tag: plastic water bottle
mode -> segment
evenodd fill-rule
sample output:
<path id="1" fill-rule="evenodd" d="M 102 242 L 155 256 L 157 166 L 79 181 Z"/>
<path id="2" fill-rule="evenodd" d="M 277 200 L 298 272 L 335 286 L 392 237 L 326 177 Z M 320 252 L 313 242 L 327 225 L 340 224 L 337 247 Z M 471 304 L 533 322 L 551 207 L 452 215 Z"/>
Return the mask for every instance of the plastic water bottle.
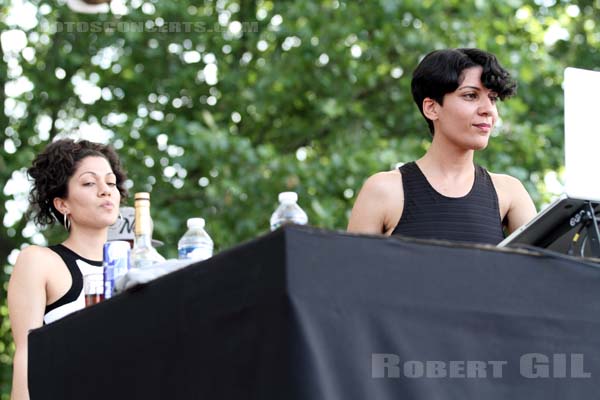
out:
<path id="1" fill-rule="evenodd" d="M 295 224 L 304 225 L 308 223 L 308 219 L 307 215 L 297 203 L 298 197 L 296 192 L 283 192 L 279 194 L 278 199 L 280 204 L 270 218 L 270 227 L 272 231 L 285 224 Z"/>
<path id="2" fill-rule="evenodd" d="M 205 220 L 202 218 L 191 218 L 187 220 L 188 231 L 181 237 L 178 243 L 178 258 L 199 261 L 212 257 L 213 251 L 213 241 L 205 230 Z"/>

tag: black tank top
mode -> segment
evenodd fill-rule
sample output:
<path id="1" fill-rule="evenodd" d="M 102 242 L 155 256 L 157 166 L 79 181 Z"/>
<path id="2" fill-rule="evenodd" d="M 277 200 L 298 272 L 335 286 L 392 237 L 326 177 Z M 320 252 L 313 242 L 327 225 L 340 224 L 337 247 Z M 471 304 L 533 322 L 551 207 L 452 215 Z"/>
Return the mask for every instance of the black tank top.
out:
<path id="1" fill-rule="evenodd" d="M 431 186 L 422 172 L 415 162 L 410 162 L 399 168 L 402 175 L 404 194 L 404 208 L 399 222 L 392 233 L 407 236 L 419 238 L 481 243 L 496 244 L 502 241 L 504 237 L 499 209 L 498 198 L 490 176 L 484 168 L 475 164 L 475 180 L 470 192 L 465 196 L 457 198 L 447 197 L 439 193 Z"/>

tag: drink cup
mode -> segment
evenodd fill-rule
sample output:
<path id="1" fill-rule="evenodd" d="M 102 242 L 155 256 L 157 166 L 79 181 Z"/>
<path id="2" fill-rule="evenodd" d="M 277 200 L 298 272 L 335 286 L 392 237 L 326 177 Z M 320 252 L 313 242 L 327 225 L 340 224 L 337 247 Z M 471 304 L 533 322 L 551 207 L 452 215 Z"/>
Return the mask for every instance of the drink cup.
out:
<path id="1" fill-rule="evenodd" d="M 85 303 L 86 307 L 96 304 L 104 300 L 104 279 L 103 272 L 99 272 L 95 273 L 84 275 L 83 280 Z"/>

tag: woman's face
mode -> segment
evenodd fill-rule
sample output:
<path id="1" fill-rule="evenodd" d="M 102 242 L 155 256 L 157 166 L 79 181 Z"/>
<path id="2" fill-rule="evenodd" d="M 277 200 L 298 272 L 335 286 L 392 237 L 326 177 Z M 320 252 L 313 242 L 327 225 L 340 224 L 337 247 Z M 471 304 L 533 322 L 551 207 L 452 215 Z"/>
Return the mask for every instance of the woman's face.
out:
<path id="1" fill-rule="evenodd" d="M 117 181 L 109 163 L 106 159 L 100 156 L 88 156 L 80 161 L 75 173 L 68 179 L 68 194 L 66 198 L 57 200 L 62 204 L 57 209 L 62 212 L 67 211 L 72 227 L 105 228 L 113 224 L 119 216 L 120 193 L 117 187 Z"/>
<path id="2" fill-rule="evenodd" d="M 435 135 L 441 134 L 446 136 L 451 141 L 464 148 L 478 150 L 486 148 L 490 134 L 498 118 L 498 112 L 496 104 L 498 97 L 497 93 L 483 86 L 481 81 L 482 67 L 472 67 L 463 71 L 464 78 L 455 91 L 445 95 L 443 105 L 438 105 L 438 121 L 433 123 L 436 128 Z"/>

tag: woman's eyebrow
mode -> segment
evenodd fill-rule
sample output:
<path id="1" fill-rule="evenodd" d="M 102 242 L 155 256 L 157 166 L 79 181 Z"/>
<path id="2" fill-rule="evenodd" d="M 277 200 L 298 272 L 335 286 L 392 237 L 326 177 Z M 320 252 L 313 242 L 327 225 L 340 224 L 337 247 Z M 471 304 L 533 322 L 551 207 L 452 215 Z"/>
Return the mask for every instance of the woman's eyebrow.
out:
<path id="1" fill-rule="evenodd" d="M 458 90 L 466 89 L 470 89 L 481 90 L 481 88 L 480 87 L 467 85 L 468 86 L 463 86 L 458 88 Z"/>
<path id="2" fill-rule="evenodd" d="M 91 171 L 85 171 L 79 175 L 79 178 L 86 174 L 91 174 L 95 176 L 98 176 L 95 172 Z M 108 176 L 111 175 L 115 176 L 117 175 L 113 172 L 109 172 L 104 176 Z"/>

